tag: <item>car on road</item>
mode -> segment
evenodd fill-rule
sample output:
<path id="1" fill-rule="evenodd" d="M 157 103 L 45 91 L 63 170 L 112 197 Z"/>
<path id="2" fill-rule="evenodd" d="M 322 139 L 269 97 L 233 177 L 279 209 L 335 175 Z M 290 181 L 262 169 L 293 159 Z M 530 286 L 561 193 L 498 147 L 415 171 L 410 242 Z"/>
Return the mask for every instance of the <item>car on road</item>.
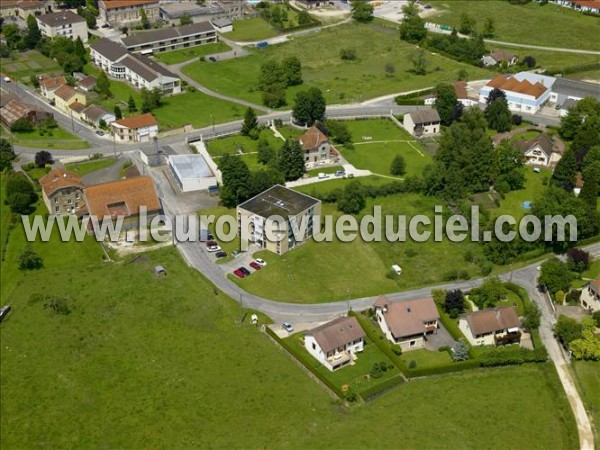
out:
<path id="1" fill-rule="evenodd" d="M 293 326 L 288 322 L 283 322 L 282 326 L 284 330 L 285 330 L 289 333 L 293 332 L 294 330 Z"/>
<path id="2" fill-rule="evenodd" d="M 261 269 L 262 267 L 261 265 L 254 261 L 249 264 L 250 266 L 251 267 L 257 271 Z"/>
<path id="3" fill-rule="evenodd" d="M 222 258 L 227 257 L 227 253 L 225 251 L 221 250 L 215 253 L 215 255 L 216 258 Z"/>
<path id="4" fill-rule="evenodd" d="M 104 136 L 105 134 L 105 132 L 101 130 L 97 130 L 95 133 L 99 136 Z"/>
<path id="5" fill-rule="evenodd" d="M 234 270 L 233 272 L 236 276 L 240 278 L 244 278 L 246 275 L 239 269 Z"/>
<path id="6" fill-rule="evenodd" d="M 239 267 L 238 270 L 239 270 L 246 276 L 252 275 L 251 274 L 251 272 L 246 268 L 242 266 L 243 267 Z"/>
<path id="7" fill-rule="evenodd" d="M 217 61 L 216 57 L 212 56 L 210 56 L 209 59 L 211 62 L 215 62 Z"/>
<path id="8" fill-rule="evenodd" d="M 11 82 L 11 79 L 7 76 L 5 77 L 4 78 L 4 82 L 9 83 Z"/>
<path id="9" fill-rule="evenodd" d="M 335 172 L 335 176 L 338 177 L 344 177 L 345 175 L 345 171 L 343 170 L 338 170 Z"/>
<path id="10" fill-rule="evenodd" d="M 11 306 L 10 305 L 6 305 L 1 308 L 0 309 L 0 322 L 3 320 L 10 311 L 11 310 Z"/>
<path id="11" fill-rule="evenodd" d="M 207 251 L 212 253 L 213 252 L 217 252 L 221 251 L 221 247 L 220 246 L 215 244 L 216 245 L 213 245 L 207 246 Z"/>
<path id="12" fill-rule="evenodd" d="M 260 258 L 256 258 L 255 260 L 259 265 L 263 266 L 263 267 L 267 265 L 267 262 Z"/>

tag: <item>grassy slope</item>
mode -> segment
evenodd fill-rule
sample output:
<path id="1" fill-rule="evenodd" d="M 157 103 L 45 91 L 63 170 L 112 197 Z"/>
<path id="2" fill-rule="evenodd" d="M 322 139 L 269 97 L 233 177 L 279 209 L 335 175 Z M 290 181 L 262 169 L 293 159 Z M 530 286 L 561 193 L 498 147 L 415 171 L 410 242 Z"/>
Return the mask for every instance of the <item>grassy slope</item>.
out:
<path id="1" fill-rule="evenodd" d="M 579 391 L 583 399 L 584 404 L 591 416 L 595 432 L 595 441 L 596 449 L 600 449 L 600 362 L 588 361 L 574 361 L 572 366 L 575 373 Z"/>
<path id="2" fill-rule="evenodd" d="M 250 18 L 252 19 L 235 20 L 233 23 L 233 32 L 223 34 L 225 38 L 235 41 L 251 41 L 270 38 L 278 35 L 276 28 L 270 28 L 268 23 L 261 18 Z"/>
<path id="3" fill-rule="evenodd" d="M 401 42 L 396 32 L 389 33 L 368 25 L 348 24 L 303 37 L 297 37 L 287 43 L 254 50 L 254 56 L 214 63 L 198 62 L 185 67 L 184 72 L 210 89 L 257 103 L 261 103 L 261 94 L 256 87 L 262 62 L 268 59 L 279 59 L 292 55 L 296 56 L 302 61 L 304 85 L 289 88 L 287 92 L 288 104 L 292 104 L 295 93 L 309 86 L 315 86 L 321 89 L 329 103 L 353 102 L 388 94 L 433 86 L 442 81 L 454 81 L 459 68 L 466 68 L 471 79 L 488 78 L 492 72 L 462 64 L 438 55 L 428 54 L 429 72 L 423 76 L 413 75 L 410 57 L 414 51 L 414 46 Z M 357 61 L 341 61 L 339 54 L 341 48 L 355 48 L 357 55 Z M 396 67 L 393 75 L 386 74 L 384 68 L 387 63 L 391 63 Z"/>
<path id="4" fill-rule="evenodd" d="M 112 165 L 116 162 L 116 158 L 111 157 L 101 159 L 68 164 L 66 166 L 67 169 L 73 171 L 82 176 L 95 171 L 110 167 Z"/>
<path id="5" fill-rule="evenodd" d="M 195 58 L 212 54 L 226 52 L 231 48 L 222 42 L 216 42 L 192 47 L 155 54 L 154 57 L 164 63 L 169 65 L 176 64 Z"/>
<path id="6" fill-rule="evenodd" d="M 507 1 L 497 0 L 433 0 L 428 2 L 435 8 L 441 11 L 440 15 L 428 17 L 426 21 L 454 26 L 458 26 L 460 21 L 460 15 L 465 12 L 477 20 L 477 27 L 481 28 L 486 17 L 492 17 L 495 22 L 496 32 L 494 39 L 525 44 L 596 50 L 600 50 L 600 40 L 596 39 L 600 31 L 600 22 L 597 18 L 583 15 L 572 10 L 551 4 L 541 6 L 536 2 L 531 2 L 525 5 L 510 5 Z"/>

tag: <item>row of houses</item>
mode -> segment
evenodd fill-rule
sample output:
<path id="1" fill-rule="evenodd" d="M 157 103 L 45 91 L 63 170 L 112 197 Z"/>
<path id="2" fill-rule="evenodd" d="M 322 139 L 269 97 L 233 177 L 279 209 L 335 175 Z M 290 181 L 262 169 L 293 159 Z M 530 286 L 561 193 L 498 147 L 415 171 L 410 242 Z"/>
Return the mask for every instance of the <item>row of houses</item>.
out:
<path id="1" fill-rule="evenodd" d="M 432 298 L 393 302 L 382 296 L 373 305 L 375 319 L 384 335 L 393 345 L 397 345 L 404 352 L 426 348 L 429 336 L 437 333 L 440 326 L 440 315 Z M 304 336 L 304 348 L 317 360 L 331 372 L 350 364 L 358 358 L 357 354 L 363 351 L 365 343 L 365 333 L 355 317 L 341 317 L 306 332 Z M 471 345 L 496 345 L 519 344 L 522 336 L 521 330 L 522 325 L 515 308 L 511 306 L 506 306 L 482 310 L 462 315 L 459 319 L 459 328 Z"/>
<path id="2" fill-rule="evenodd" d="M 201 22 L 177 27 L 167 27 L 133 34 L 121 39 L 127 51 L 134 53 L 139 53 L 144 55 L 149 54 L 196 46 L 209 43 L 217 42 L 217 33 L 211 22 Z"/>
<path id="3" fill-rule="evenodd" d="M 591 13 L 600 14 L 600 0 L 550 0 L 554 3 L 561 6 L 570 8 L 578 11 Z"/>
<path id="4" fill-rule="evenodd" d="M 0 3 L 0 17 L 4 18 L 4 19 L 12 17 L 18 17 L 24 20 L 31 14 L 36 16 L 50 12 L 53 2 L 48 1 L 28 0 L 2 0 Z"/>

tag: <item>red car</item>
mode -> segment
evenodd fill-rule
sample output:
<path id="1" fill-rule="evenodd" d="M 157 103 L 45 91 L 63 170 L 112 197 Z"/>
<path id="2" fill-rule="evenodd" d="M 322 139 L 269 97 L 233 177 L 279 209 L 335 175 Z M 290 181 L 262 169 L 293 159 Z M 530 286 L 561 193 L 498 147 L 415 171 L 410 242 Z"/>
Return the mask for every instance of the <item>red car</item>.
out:
<path id="1" fill-rule="evenodd" d="M 246 275 L 239 269 L 236 270 L 232 272 L 236 275 L 236 276 L 240 278 L 244 278 Z"/>
<path id="2" fill-rule="evenodd" d="M 261 265 L 254 261 L 250 263 L 249 262 L 249 266 L 256 270 L 257 271 L 261 269 L 262 267 Z"/>

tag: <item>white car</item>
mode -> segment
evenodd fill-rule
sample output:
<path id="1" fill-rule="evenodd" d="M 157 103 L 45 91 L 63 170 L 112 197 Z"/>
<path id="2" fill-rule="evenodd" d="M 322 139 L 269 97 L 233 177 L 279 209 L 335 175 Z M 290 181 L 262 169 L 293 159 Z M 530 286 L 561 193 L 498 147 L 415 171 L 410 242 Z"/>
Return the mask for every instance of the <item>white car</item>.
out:
<path id="1" fill-rule="evenodd" d="M 256 258 L 255 260 L 259 265 L 263 266 L 263 267 L 267 265 L 267 262 L 260 258 Z"/>
<path id="2" fill-rule="evenodd" d="M 11 79 L 10 78 L 6 76 L 5 78 L 4 76 L 4 82 L 9 83 L 11 82 Z"/>
<path id="3" fill-rule="evenodd" d="M 221 250 L 221 247 L 217 245 L 212 245 L 207 247 L 207 251 L 213 253 L 211 252 L 216 252 Z"/>

